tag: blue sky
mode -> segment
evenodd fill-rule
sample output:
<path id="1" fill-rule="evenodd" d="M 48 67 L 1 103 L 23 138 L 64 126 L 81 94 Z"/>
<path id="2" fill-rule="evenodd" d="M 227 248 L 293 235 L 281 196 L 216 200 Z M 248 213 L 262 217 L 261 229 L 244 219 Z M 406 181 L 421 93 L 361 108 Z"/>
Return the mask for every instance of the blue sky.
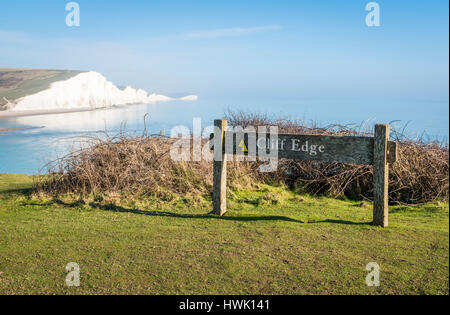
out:
<path id="1" fill-rule="evenodd" d="M 354 100 L 368 98 L 391 101 L 419 101 L 448 102 L 449 66 L 449 1 L 412 1 L 400 0 L 378 1 L 381 11 L 381 26 L 369 28 L 365 23 L 367 1 L 243 1 L 139 1 L 135 0 L 121 1 L 78 0 L 81 10 L 81 26 L 69 28 L 65 23 L 66 15 L 65 6 L 68 1 L 2 1 L 0 8 L 0 67 L 48 68 L 93 70 L 98 71 L 117 84 L 126 84 L 162 93 L 194 93 L 202 97 L 255 99 L 272 98 L 327 99 Z"/>

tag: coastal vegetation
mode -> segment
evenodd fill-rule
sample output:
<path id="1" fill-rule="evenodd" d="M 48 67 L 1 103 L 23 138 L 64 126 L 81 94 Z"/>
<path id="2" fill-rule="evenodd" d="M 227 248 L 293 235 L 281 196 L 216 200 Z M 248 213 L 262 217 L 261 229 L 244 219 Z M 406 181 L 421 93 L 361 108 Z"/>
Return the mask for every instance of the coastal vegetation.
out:
<path id="1" fill-rule="evenodd" d="M 145 133 L 141 136 L 129 136 L 125 134 L 114 136 L 89 137 L 84 139 L 85 146 L 48 165 L 48 173 L 53 175 L 38 184 L 37 189 L 42 192 L 57 195 L 69 192 L 85 196 L 91 194 L 125 193 L 129 196 L 145 196 L 150 195 L 165 198 L 169 195 L 188 194 L 207 196 L 211 194 L 212 180 L 212 163 L 204 160 L 196 162 L 185 162 L 175 161 L 170 158 L 170 148 L 176 139 L 149 135 Z M 373 167 L 362 165 L 286 160 L 281 159 L 277 171 L 272 173 L 259 173 L 260 162 L 232 162 L 229 166 L 229 188 L 250 188 L 256 184 L 282 184 L 297 192 L 303 192 L 318 196 L 343 197 L 359 201 L 371 201 L 373 194 Z M 424 139 L 410 139 L 394 129 L 392 139 L 398 142 L 399 152 L 397 162 L 390 166 L 389 197 L 391 204 L 406 204 L 411 205 L 437 201 L 449 201 L 449 151 L 448 144 Z M 322 128 L 308 125 L 298 121 L 280 120 L 272 120 L 262 115 L 229 112 L 227 117 L 230 125 L 246 127 L 251 126 L 278 126 L 280 133 L 346 136 L 372 136 L 371 132 L 363 129 L 335 125 Z"/>
<path id="2" fill-rule="evenodd" d="M 444 294 L 449 295 L 449 215 L 448 192 L 448 146 L 442 143 L 408 139 L 394 132 L 395 140 L 399 142 L 400 158 L 391 168 L 390 183 L 390 227 L 383 229 L 372 225 L 371 167 L 331 163 L 281 161 L 276 173 L 259 173 L 259 162 L 230 162 L 228 172 L 228 212 L 222 217 L 212 214 L 212 163 L 204 161 L 192 162 L 177 162 L 170 159 L 170 148 L 175 139 L 145 133 L 141 136 L 117 135 L 85 138 L 83 147 L 48 165 L 48 174 L 37 176 L 0 174 L 0 294 Z M 260 115 L 229 113 L 227 119 L 234 125 L 278 125 L 282 132 L 312 134 L 367 135 L 371 132 L 338 126 L 320 128 L 285 120 L 270 120 Z M 78 263 L 81 272 L 80 287 L 68 287 L 65 282 L 67 274 L 66 265 L 72 262 Z M 380 287 L 370 287 L 366 285 L 367 265 L 373 261 L 380 266 Z"/>

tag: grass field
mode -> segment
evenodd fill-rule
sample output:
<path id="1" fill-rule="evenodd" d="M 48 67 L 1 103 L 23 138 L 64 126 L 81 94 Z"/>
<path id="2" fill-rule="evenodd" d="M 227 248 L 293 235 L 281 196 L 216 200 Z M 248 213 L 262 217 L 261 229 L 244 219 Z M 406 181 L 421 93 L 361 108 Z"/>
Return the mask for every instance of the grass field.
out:
<path id="1" fill-rule="evenodd" d="M 0 294 L 449 294 L 449 207 L 447 203 L 436 203 L 419 207 L 396 206 L 391 208 L 390 219 L 391 227 L 384 229 L 371 226 L 372 212 L 370 204 L 300 195 L 281 187 L 263 186 L 258 191 L 235 191 L 230 193 L 229 212 L 222 218 L 207 214 L 211 209 L 209 201 L 195 196 L 180 198 L 166 202 L 138 201 L 125 203 L 105 201 L 98 197 L 91 201 L 73 202 L 32 197 L 31 192 L 32 177 L 21 175 L 0 175 Z M 66 272 L 64 267 L 70 262 L 78 263 L 81 270 L 81 287 L 71 289 L 65 285 Z M 369 287 L 364 283 L 368 272 L 364 269 L 370 261 L 380 265 L 380 287 Z"/>

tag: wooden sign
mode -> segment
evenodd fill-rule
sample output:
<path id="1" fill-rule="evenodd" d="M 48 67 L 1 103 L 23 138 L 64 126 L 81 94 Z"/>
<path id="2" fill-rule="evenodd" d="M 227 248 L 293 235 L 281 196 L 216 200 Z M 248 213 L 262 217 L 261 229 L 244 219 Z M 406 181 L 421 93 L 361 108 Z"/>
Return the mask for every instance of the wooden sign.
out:
<path id="1" fill-rule="evenodd" d="M 277 151 L 278 158 L 343 163 L 366 165 L 374 165 L 374 152 L 375 140 L 373 137 L 351 136 L 341 136 L 307 135 L 281 134 L 277 135 L 276 139 L 272 139 L 268 133 L 262 137 L 257 133 L 243 133 L 241 136 L 234 132 L 226 131 L 225 136 L 226 140 L 230 139 L 233 143 L 229 146 L 225 145 L 225 150 L 227 154 L 251 156 L 258 156 L 258 149 L 266 149 L 266 153 Z M 388 159 L 389 163 L 395 162 L 397 157 L 396 142 L 388 141 Z M 248 145 L 253 141 L 256 145 Z M 251 147 L 256 148 L 253 153 Z"/>
<path id="2" fill-rule="evenodd" d="M 227 131 L 227 122 L 223 120 L 216 120 L 214 124 L 216 133 L 212 135 L 213 140 L 214 158 L 213 200 L 214 212 L 219 215 L 224 215 L 226 211 L 226 163 L 228 154 L 252 157 L 274 155 L 278 158 L 313 161 L 347 163 L 353 164 L 374 165 L 374 225 L 386 227 L 388 223 L 388 173 L 389 165 L 395 162 L 397 158 L 397 146 L 396 142 L 389 141 L 389 125 L 376 125 L 374 137 L 350 136 L 341 137 L 337 136 L 278 134 L 261 134 L 254 132 L 239 132 Z"/>

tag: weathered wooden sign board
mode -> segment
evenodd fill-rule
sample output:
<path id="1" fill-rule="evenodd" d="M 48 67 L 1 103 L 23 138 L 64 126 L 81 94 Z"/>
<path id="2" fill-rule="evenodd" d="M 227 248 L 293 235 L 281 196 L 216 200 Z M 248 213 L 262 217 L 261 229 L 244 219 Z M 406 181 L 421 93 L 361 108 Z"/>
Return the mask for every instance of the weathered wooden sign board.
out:
<path id="1" fill-rule="evenodd" d="M 251 157 L 264 156 L 275 150 L 277 158 L 357 164 L 374 166 L 374 205 L 373 224 L 384 227 L 388 226 L 388 175 L 389 165 L 397 160 L 397 143 L 389 140 L 389 125 L 379 124 L 375 126 L 374 137 L 350 136 L 341 137 L 337 136 L 278 134 L 273 135 L 250 132 L 239 132 L 227 131 L 227 120 L 214 120 L 215 132 L 212 136 L 214 139 L 212 148 L 214 153 L 213 205 L 215 214 L 224 215 L 226 211 L 226 175 L 227 155 L 242 155 Z"/>

